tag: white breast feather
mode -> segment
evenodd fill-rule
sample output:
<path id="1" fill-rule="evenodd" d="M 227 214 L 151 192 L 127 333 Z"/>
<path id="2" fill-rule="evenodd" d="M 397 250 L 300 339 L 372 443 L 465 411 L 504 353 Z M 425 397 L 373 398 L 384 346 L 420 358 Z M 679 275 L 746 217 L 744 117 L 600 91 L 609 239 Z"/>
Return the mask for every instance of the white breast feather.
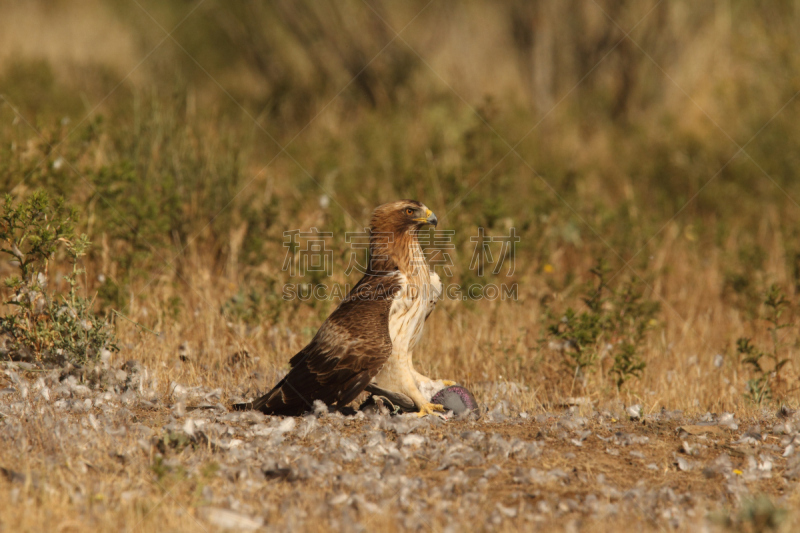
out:
<path id="1" fill-rule="evenodd" d="M 389 317 L 389 331 L 393 347 L 393 354 L 402 355 L 406 354 L 421 334 L 430 303 L 428 298 L 421 298 L 417 296 L 419 289 L 409 284 L 404 274 L 401 280 L 402 289 L 391 305 Z"/>
<path id="2" fill-rule="evenodd" d="M 388 391 L 404 394 L 413 400 L 418 407 L 430 402 L 431 396 L 444 385 L 419 374 L 414 370 L 412 360 L 412 350 L 422 336 L 425 321 L 442 293 L 442 284 L 438 274 L 426 272 L 422 275 L 409 279 L 405 274 L 399 274 L 399 281 L 401 289 L 391 304 L 388 323 L 393 352 L 373 381 L 375 385 Z M 421 384 L 425 389 L 424 393 L 419 389 Z"/>

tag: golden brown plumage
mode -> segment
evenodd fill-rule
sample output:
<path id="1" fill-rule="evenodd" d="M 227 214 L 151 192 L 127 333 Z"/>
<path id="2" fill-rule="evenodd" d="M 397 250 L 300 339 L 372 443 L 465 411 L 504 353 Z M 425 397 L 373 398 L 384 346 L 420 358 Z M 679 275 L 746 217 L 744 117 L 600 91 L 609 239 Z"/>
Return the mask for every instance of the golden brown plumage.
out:
<path id="1" fill-rule="evenodd" d="M 297 415 L 311 409 L 315 400 L 320 400 L 328 405 L 342 407 L 354 400 L 379 373 L 393 353 L 393 340 L 390 331 L 390 315 L 400 296 L 409 294 L 409 281 L 420 280 L 419 286 L 429 277 L 428 268 L 421 255 L 416 233 L 422 225 L 438 223 L 434 214 L 421 203 L 410 199 L 381 205 L 373 213 L 370 226 L 370 260 L 367 272 L 337 308 L 322 325 L 310 343 L 290 360 L 291 370 L 271 391 L 253 402 L 234 405 L 235 409 L 258 409 L 267 414 Z"/>

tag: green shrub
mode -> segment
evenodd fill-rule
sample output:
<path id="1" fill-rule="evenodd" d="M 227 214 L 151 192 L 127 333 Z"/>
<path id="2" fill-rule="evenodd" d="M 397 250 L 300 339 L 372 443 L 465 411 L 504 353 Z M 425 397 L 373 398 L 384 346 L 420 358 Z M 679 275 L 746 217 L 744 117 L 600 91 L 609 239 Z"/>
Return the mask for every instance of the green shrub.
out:
<path id="1" fill-rule="evenodd" d="M 741 361 L 750 367 L 753 376 L 747 381 L 747 388 L 745 396 L 754 403 L 760 404 L 765 400 L 772 399 L 774 384 L 781 380 L 780 373 L 783 367 L 790 362 L 789 359 L 781 356 L 782 348 L 786 345 L 779 336 L 780 331 L 793 326 L 791 319 L 783 322 L 783 315 L 790 305 L 783 292 L 777 284 L 772 284 L 766 294 L 764 301 L 766 312 L 764 319 L 771 325 L 767 328 L 770 334 L 771 344 L 770 349 L 763 349 L 753 343 L 752 338 L 742 337 L 737 340 L 737 353 L 745 358 Z M 765 361 L 771 361 L 773 367 L 769 368 L 764 365 Z"/>
<path id="2" fill-rule="evenodd" d="M 116 350 L 113 334 L 105 321 L 95 316 L 92 311 L 92 302 L 78 294 L 78 276 L 84 272 L 77 265 L 91 244 L 85 235 L 76 235 L 74 227 L 78 212 L 73 208 L 67 208 L 63 200 L 51 200 L 47 193 L 39 191 L 15 205 L 14 199 L 6 194 L 0 217 L 0 251 L 12 257 L 12 262 L 20 272 L 3 280 L 12 297 L 4 303 L 12 307 L 11 312 L 0 316 L 0 332 L 2 336 L 4 354 L 12 359 L 37 361 L 47 364 L 84 364 L 98 358 L 103 349 Z M 69 286 L 68 294 L 60 295 L 48 290 L 50 265 L 60 248 L 64 249 L 71 266 L 71 272 L 63 278 Z"/>
<path id="3" fill-rule="evenodd" d="M 640 376 L 646 365 L 640 354 L 648 330 L 661 306 L 656 302 L 644 299 L 642 290 L 632 281 L 623 282 L 620 288 L 612 289 L 609 285 L 609 268 L 605 261 L 599 260 L 590 272 L 596 277 L 596 283 L 590 283 L 583 298 L 587 310 L 579 312 L 569 307 L 559 319 L 548 310 L 550 321 L 546 333 L 550 340 L 558 341 L 565 364 L 572 374 L 577 376 L 593 370 L 601 354 L 608 354 L 614 359 L 610 370 L 618 389 L 631 378 Z"/>
<path id="4" fill-rule="evenodd" d="M 789 515 L 787 509 L 779 506 L 766 494 L 759 494 L 744 499 L 738 512 L 734 515 L 729 509 L 709 515 L 711 520 L 724 527 L 726 531 L 745 533 L 779 531 L 786 531 L 788 526 L 787 519 Z"/>

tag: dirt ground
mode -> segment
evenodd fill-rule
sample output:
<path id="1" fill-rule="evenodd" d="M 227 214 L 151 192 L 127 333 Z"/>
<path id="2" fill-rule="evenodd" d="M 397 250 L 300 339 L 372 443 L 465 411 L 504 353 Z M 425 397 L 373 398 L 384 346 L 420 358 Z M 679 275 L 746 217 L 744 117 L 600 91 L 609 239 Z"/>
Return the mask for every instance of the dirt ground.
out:
<path id="1" fill-rule="evenodd" d="M 494 399 L 480 416 L 446 419 L 375 413 L 347 416 L 322 409 L 299 418 L 268 417 L 256 412 L 229 412 L 219 390 L 173 384 L 169 398 L 158 397 L 146 368 L 130 366 L 106 371 L 105 386 L 94 386 L 57 370 L 45 375 L 7 368 L 0 383 L 0 498 L 5 502 L 0 518 L 1 531 L 70 531 L 99 530 L 154 531 L 283 530 L 290 531 L 499 530 L 630 531 L 709 531 L 729 529 L 747 531 L 790 530 L 796 522 L 797 485 L 800 469 L 795 451 L 798 421 L 790 410 L 745 420 L 734 413 L 685 414 L 665 410 L 649 413 L 638 406 L 597 405 L 579 398 L 549 412 L 522 412 L 514 407 L 514 387 L 495 386 L 492 396 L 479 389 L 475 395 Z"/>

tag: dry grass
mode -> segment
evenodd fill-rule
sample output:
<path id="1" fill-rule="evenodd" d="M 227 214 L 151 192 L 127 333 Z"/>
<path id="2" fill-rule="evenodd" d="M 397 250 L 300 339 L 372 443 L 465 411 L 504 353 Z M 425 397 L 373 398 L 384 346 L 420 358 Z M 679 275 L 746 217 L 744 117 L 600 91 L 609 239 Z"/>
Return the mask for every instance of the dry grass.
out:
<path id="1" fill-rule="evenodd" d="M 755 446 L 735 442 L 741 432 L 717 425 L 691 426 L 692 418 L 675 411 L 644 417 L 643 421 L 628 420 L 621 407 L 557 409 L 558 413 L 542 413 L 520 420 L 514 407 L 505 422 L 492 412 L 479 421 L 419 422 L 413 418 L 309 416 L 283 434 L 266 433 L 280 423 L 257 414 L 196 411 L 184 416 L 163 406 L 165 398 L 145 383 L 143 395 L 156 401 L 148 409 L 131 394 L 82 393 L 77 401 L 44 402 L 32 392 L 26 400 L 5 402 L 2 456 L 6 478 L 0 488 L 8 505 L 2 524 L 13 530 L 154 530 L 195 531 L 222 528 L 210 515 L 220 508 L 230 508 L 240 519 L 260 520 L 271 530 L 350 530 L 359 526 L 391 531 L 410 529 L 441 531 L 458 524 L 480 530 L 516 530 L 537 525 L 551 529 L 628 530 L 633 520 L 637 530 L 691 530 L 717 524 L 747 502 L 748 494 L 770 494 L 786 508 L 795 505 L 797 494 L 783 476 L 796 476 L 796 463 L 769 452 L 785 438 L 777 431 Z M 195 438 L 172 447 L 166 439 L 184 426 L 187 415 L 196 422 Z M 738 421 L 742 426 L 757 423 L 787 427 L 783 421 L 770 417 Z M 20 408 L 33 410 L 22 420 Z M 499 396 L 513 402 L 515 393 Z M 80 407 L 89 398 L 93 406 Z M 59 395 L 57 381 L 52 394 Z"/>

